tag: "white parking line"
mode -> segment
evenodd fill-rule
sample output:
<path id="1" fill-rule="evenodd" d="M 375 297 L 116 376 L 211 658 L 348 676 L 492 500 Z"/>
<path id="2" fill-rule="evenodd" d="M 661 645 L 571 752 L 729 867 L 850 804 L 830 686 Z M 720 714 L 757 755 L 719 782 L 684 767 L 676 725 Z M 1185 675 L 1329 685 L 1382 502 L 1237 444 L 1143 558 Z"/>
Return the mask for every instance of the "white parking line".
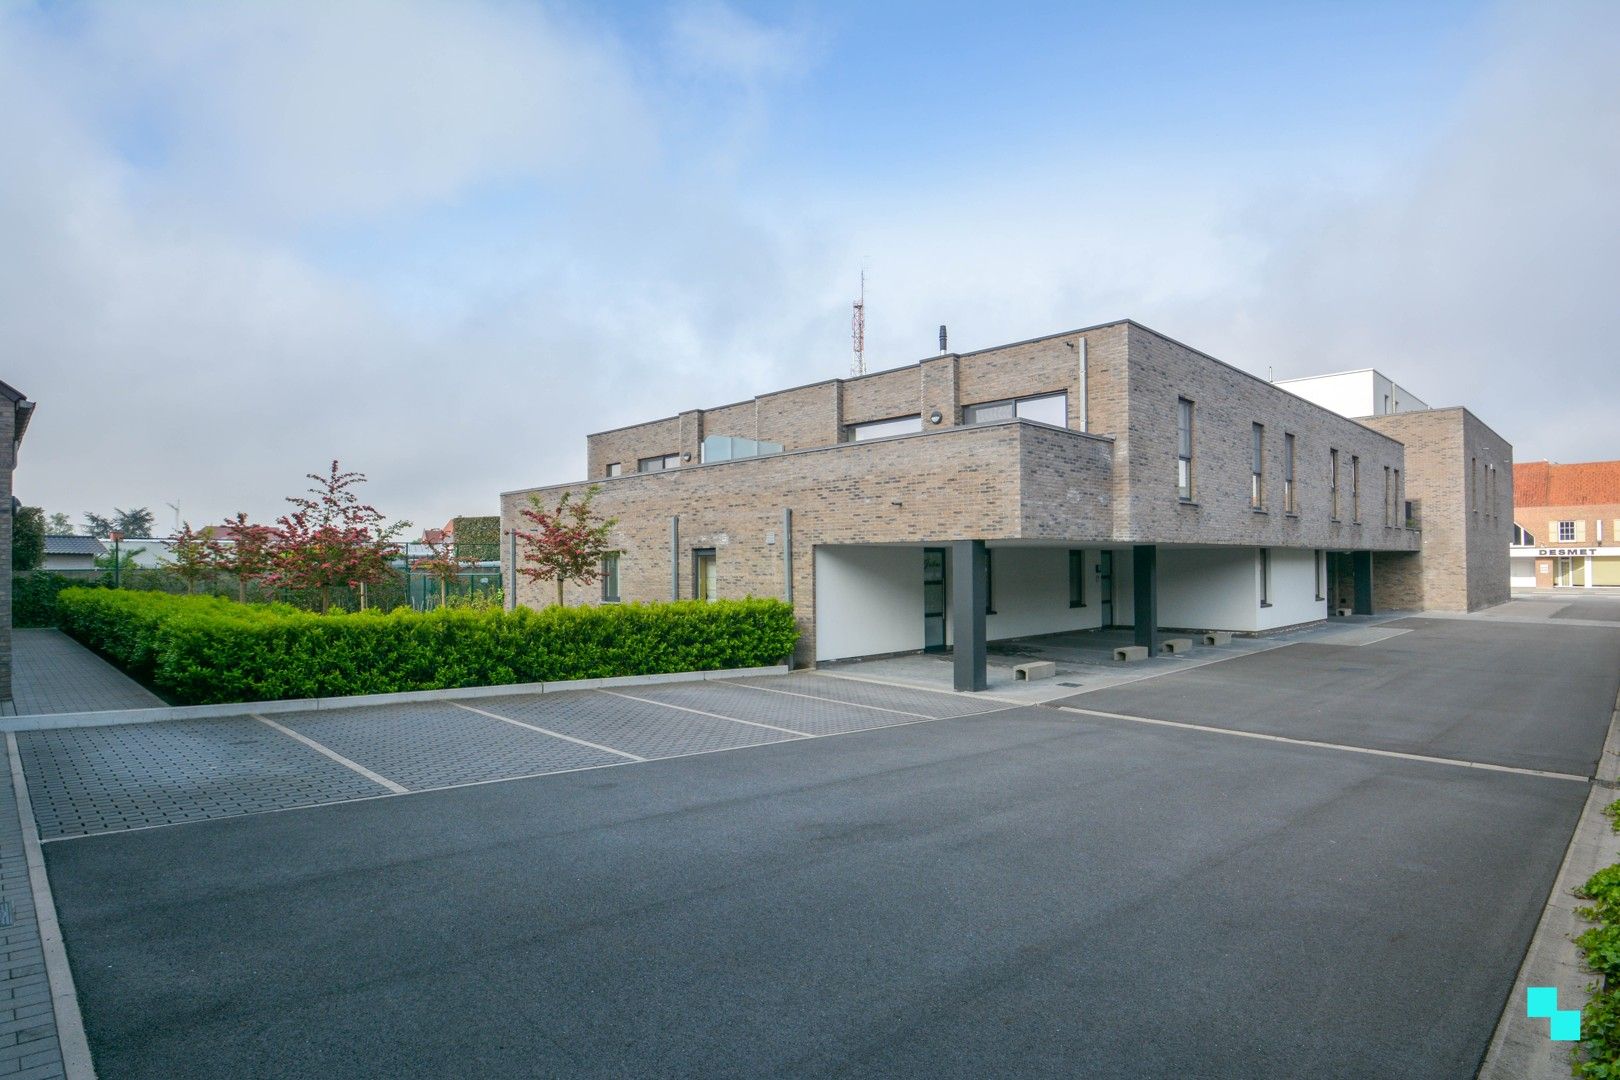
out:
<path id="1" fill-rule="evenodd" d="M 448 703 L 460 708 L 493 719 L 583 746 L 619 756 L 635 762 L 644 762 L 646 758 L 603 745 L 591 742 L 535 725 L 513 719 L 493 712 L 452 701 Z"/>
<path id="2" fill-rule="evenodd" d="M 1221 735 L 1306 746 L 1366 755 L 1386 757 L 1474 769 L 1589 783 L 1592 779 L 1587 776 L 1480 762 L 1318 741 L 1183 722 L 1171 721 L 1083 708 L 1071 705 L 1056 705 L 1059 709 L 1098 717 L 1191 730 Z"/>
<path id="3" fill-rule="evenodd" d="M 928 714 L 907 711 L 838 700 L 814 695 L 724 680 L 715 680 L 726 684 L 742 688 L 785 695 L 833 704 L 846 705 L 888 713 L 925 719 L 940 719 Z"/>
<path id="4" fill-rule="evenodd" d="M 746 720 L 668 703 L 611 690 L 598 688 L 595 692 L 648 704 L 652 704 L 666 708 L 776 731 L 802 738 L 811 738 L 816 737 L 810 733 L 760 722 Z"/>
<path id="5" fill-rule="evenodd" d="M 95 1073 L 63 939 L 44 862 L 40 840 L 15 734 L 6 732 L 6 744 L 21 830 L 37 930 L 40 940 L 64 1074 L 67 1080 L 95 1080 Z"/>
<path id="6" fill-rule="evenodd" d="M 384 787 L 395 794 L 409 793 L 409 789 L 345 757 L 317 742 L 264 716 L 256 714 L 249 714 L 255 719 L 342 765 Z"/>

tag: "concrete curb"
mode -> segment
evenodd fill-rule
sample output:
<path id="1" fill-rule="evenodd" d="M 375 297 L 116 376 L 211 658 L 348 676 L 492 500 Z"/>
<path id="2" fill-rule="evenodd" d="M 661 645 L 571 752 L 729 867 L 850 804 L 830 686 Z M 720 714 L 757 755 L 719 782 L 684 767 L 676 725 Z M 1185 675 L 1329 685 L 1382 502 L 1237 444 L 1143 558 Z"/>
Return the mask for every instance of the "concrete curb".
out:
<path id="1" fill-rule="evenodd" d="M 333 710 L 372 706 L 476 699 L 524 694 L 529 695 L 652 684 L 711 680 L 787 674 L 790 669 L 787 664 L 761 667 L 489 686 L 336 697 L 81 712 L 0 717 L 0 733 L 81 727 L 139 724 L 178 720 Z"/>
<path id="2" fill-rule="evenodd" d="M 1613 785 L 1620 774 L 1620 704 L 1618 700 L 1595 780 L 1573 834 L 1558 875 L 1479 1070 L 1478 1080 L 1568 1080 L 1572 1044 L 1549 1040 L 1546 1020 L 1530 1020 L 1526 1015 L 1526 988 L 1531 985 L 1558 987 L 1560 1008 L 1583 1008 L 1589 999 L 1587 988 L 1595 976 L 1585 968 L 1574 939 L 1590 925 L 1574 913 L 1582 904 L 1572 893 L 1596 871 L 1620 861 L 1620 834 L 1616 834 L 1601 810 L 1616 798 Z"/>

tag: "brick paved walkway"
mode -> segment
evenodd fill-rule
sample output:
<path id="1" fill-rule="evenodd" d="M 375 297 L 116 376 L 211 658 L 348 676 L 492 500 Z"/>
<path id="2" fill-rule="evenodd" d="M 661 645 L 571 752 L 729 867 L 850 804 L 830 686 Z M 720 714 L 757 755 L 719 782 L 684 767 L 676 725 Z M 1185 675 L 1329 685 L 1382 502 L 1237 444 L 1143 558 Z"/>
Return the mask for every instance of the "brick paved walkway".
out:
<path id="1" fill-rule="evenodd" d="M 42 1080 L 64 1076 L 47 974 L 44 965 L 18 811 L 9 764 L 4 748 L 0 743 L 0 905 L 0 982 L 0 1075 L 9 1080 Z"/>
<path id="2" fill-rule="evenodd" d="M 60 631 L 53 629 L 21 629 L 13 631 L 13 695 L 17 714 L 25 715 L 164 706 L 163 701 Z"/>

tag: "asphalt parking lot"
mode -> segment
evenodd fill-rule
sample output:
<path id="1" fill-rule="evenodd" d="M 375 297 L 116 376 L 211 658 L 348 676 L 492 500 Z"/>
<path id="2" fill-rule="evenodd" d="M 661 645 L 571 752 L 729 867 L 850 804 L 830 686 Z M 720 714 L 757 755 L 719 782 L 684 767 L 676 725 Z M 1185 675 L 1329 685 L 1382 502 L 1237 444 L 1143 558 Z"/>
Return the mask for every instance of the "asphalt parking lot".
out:
<path id="1" fill-rule="evenodd" d="M 19 742 L 96 1065 L 103 1077 L 984 1075 L 1473 1076 L 1575 824 L 1620 678 L 1620 630 L 1414 619 L 1404 633 L 1358 647 L 1294 645 L 1067 700 L 1110 717 L 802 673 L 771 679 L 309 714 L 199 722 L 21 734 Z M 1173 726 L 1187 716 L 1210 728 L 1247 726 L 1329 747 Z M 1539 683 L 1557 694 L 1540 705 L 1506 695 Z M 1457 763 L 1366 753 L 1389 745 Z"/>

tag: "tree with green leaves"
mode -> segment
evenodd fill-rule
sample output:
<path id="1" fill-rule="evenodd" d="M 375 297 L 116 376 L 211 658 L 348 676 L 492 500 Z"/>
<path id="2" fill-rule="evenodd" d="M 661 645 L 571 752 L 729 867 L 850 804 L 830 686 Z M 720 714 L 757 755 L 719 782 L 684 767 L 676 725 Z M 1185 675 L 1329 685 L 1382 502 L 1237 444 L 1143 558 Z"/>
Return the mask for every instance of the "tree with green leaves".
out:
<path id="1" fill-rule="evenodd" d="M 45 519 L 45 534 L 56 536 L 73 535 L 73 526 L 71 520 L 64 512 L 53 512 Z"/>
<path id="2" fill-rule="evenodd" d="M 564 583 L 570 581 L 589 586 L 600 579 L 604 559 L 617 551 L 609 542 L 609 535 L 618 522 L 616 518 L 604 519 L 592 509 L 592 503 L 601 488 L 593 484 L 577 501 L 568 490 L 562 494 L 555 508 L 547 508 L 536 495 L 529 495 L 530 506 L 519 513 L 533 528 L 513 530 L 521 547 L 517 572 L 532 582 L 556 581 L 556 605 L 564 606 Z"/>
<path id="3" fill-rule="evenodd" d="M 148 508 L 139 507 L 131 510 L 114 509 L 115 521 L 114 527 L 126 537 L 149 537 L 153 536 L 154 516 Z"/>
<path id="4" fill-rule="evenodd" d="M 116 526 L 112 518 L 90 512 L 85 512 L 84 517 L 85 532 L 90 536 L 99 539 L 107 539 Z"/>
<path id="5" fill-rule="evenodd" d="M 11 563 L 14 572 L 23 572 L 35 569 L 42 564 L 44 553 L 45 521 L 42 507 L 22 507 L 17 512 L 13 520 Z"/>

